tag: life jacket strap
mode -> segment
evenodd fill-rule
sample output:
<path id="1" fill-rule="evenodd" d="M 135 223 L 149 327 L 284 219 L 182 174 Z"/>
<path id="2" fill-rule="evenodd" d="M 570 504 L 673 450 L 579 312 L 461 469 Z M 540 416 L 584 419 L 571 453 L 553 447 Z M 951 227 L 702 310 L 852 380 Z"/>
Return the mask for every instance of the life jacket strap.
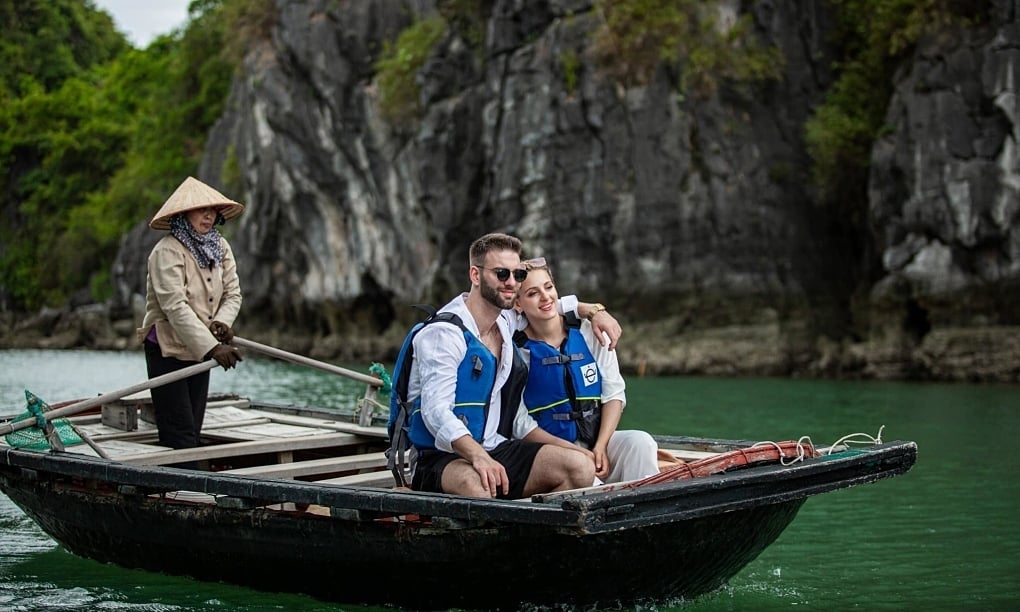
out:
<path id="1" fill-rule="evenodd" d="M 410 443 L 408 435 L 408 423 L 409 407 L 402 401 L 393 425 L 390 447 L 384 452 L 387 459 L 387 467 L 393 475 L 397 487 L 410 487 L 410 480 L 413 476 L 417 461 L 417 451 Z M 407 464 L 407 469 L 403 468 Z"/>
<path id="2" fill-rule="evenodd" d="M 594 408 L 589 409 L 570 411 L 572 412 L 553 413 L 552 418 L 559 421 L 578 420 L 592 416 L 595 412 Z"/>

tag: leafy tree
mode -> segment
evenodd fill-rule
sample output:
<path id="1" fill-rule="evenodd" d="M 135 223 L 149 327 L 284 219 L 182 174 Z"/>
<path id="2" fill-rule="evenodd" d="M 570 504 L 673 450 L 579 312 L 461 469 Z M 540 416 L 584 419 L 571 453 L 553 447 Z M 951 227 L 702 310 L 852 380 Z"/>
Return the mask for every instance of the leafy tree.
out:
<path id="1" fill-rule="evenodd" d="M 678 88 L 683 92 L 691 91 L 704 97 L 713 95 L 722 79 L 737 83 L 757 81 L 779 77 L 783 58 L 777 49 L 765 46 L 754 36 L 752 18 L 746 14 L 727 24 L 719 23 L 716 3 L 707 3 L 702 0 L 598 0 L 595 5 L 602 24 L 593 35 L 592 47 L 602 72 L 628 86 L 647 84 L 661 65 L 679 71 Z"/>
<path id="2" fill-rule="evenodd" d="M 0 89 L 10 95 L 19 95 L 35 81 L 48 91 L 58 88 L 64 81 L 91 67 L 107 62 L 126 50 L 130 44 L 116 31 L 109 15 L 95 10 L 91 3 L 80 0 L 0 0 Z"/>
<path id="3" fill-rule="evenodd" d="M 240 23 L 249 38 L 233 44 L 240 45 L 266 30 L 252 30 L 252 10 L 260 9 L 264 29 L 267 0 L 255 4 L 241 0 L 197 0 L 190 5 L 190 21 L 182 31 L 158 39 L 145 50 L 133 49 L 113 28 L 111 20 L 86 0 L 24 1 L 0 0 L 0 101 L 0 166 L 3 170 L 4 189 L 0 191 L 0 296 L 6 296 L 3 306 L 24 309 L 63 304 L 78 290 L 88 288 L 96 300 L 110 294 L 108 271 L 122 234 L 135 224 L 148 217 L 178 183 L 197 168 L 208 131 L 221 112 L 232 77 L 233 65 L 222 52 L 226 29 Z"/>

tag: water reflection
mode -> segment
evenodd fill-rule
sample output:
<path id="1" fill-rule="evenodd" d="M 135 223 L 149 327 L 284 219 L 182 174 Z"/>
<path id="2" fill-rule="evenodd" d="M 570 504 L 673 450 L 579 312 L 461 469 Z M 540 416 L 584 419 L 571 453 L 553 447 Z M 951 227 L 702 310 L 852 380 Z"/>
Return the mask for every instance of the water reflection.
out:
<path id="1" fill-rule="evenodd" d="M 147 380 L 144 356 L 141 352 L 11 350 L 0 353 L 0 416 L 20 414 L 24 409 L 26 388 L 49 403 L 90 397 L 132 386 Z M 211 371 L 210 392 L 236 393 L 244 397 L 279 403 L 353 409 L 355 402 L 365 394 L 365 385 L 336 375 L 281 361 L 246 354 L 244 361 L 231 371 L 216 368 Z M 368 373 L 368 366 L 346 366 L 354 371 Z"/>
<path id="2" fill-rule="evenodd" d="M 918 442 L 918 462 L 908 475 L 809 499 L 788 529 L 722 591 L 691 602 L 653 606 L 658 610 L 681 609 L 686 612 L 757 609 L 770 610 L 807 606 L 816 609 L 1016 609 L 1020 602 L 1020 534 L 1016 520 L 1020 497 L 1020 459 L 1011 447 L 1020 432 L 1020 387 L 1013 385 L 965 385 L 741 379 L 634 378 L 628 381 L 628 402 L 623 426 L 663 433 L 733 438 L 787 440 L 807 435 L 820 446 L 857 431 L 874 436 L 883 425 L 884 440 L 906 439 Z M 137 572 L 84 561 L 60 550 L 6 498 L 0 495 L 0 608 L 45 609 L 59 600 L 88 608 L 141 607 L 158 610 L 362 609 L 355 606 L 332 606 L 311 600 Z M 91 396 L 145 381 L 143 354 L 58 351 L 0 351 L 0 413 L 22 412 L 26 387 L 49 401 Z M 213 370 L 211 389 L 255 398 L 327 406 L 350 404 L 365 391 L 361 384 L 301 366 L 249 356 L 234 371 Z M 365 373 L 368 367 L 346 366 Z"/>

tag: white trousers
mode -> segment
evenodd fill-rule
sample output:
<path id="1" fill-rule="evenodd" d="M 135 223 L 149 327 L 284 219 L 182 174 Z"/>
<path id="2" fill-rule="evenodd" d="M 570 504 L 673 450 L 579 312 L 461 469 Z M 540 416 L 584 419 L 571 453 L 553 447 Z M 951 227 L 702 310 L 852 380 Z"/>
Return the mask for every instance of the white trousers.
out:
<path id="1" fill-rule="evenodd" d="M 605 483 L 613 483 L 639 479 L 659 473 L 657 454 L 657 444 L 648 432 L 637 430 L 617 430 L 612 435 L 607 446 L 607 453 L 610 464 L 610 471 Z"/>

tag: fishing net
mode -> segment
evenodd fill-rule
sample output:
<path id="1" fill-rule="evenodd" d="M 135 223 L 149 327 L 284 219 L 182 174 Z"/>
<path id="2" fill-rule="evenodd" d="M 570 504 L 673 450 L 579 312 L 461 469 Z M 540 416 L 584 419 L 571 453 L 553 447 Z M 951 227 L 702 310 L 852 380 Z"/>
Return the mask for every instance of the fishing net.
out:
<path id="1" fill-rule="evenodd" d="M 27 408 L 26 412 L 14 418 L 12 422 L 17 422 L 29 419 L 36 419 L 36 425 L 5 435 L 5 442 L 11 447 L 34 450 L 46 450 L 50 448 L 44 429 L 47 423 L 44 413 L 50 409 L 49 404 L 25 389 Z M 82 443 L 82 438 L 77 434 L 68 420 L 64 419 L 56 419 L 48 422 L 52 425 L 64 446 L 70 446 Z"/>

